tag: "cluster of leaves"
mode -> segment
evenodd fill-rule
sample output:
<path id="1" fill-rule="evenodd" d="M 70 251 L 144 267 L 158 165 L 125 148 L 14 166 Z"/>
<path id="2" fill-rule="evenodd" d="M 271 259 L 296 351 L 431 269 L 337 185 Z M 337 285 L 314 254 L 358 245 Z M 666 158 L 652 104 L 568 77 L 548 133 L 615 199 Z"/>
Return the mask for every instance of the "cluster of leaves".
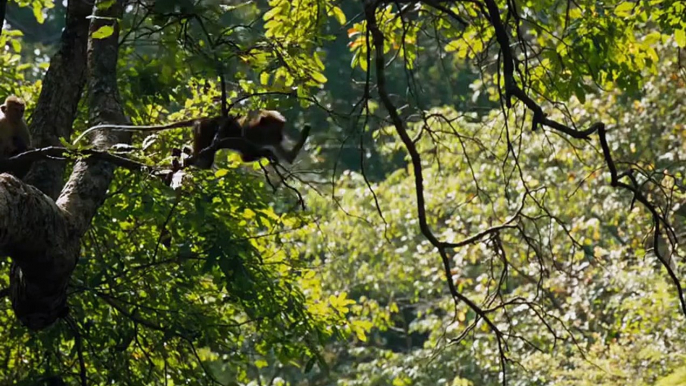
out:
<path id="1" fill-rule="evenodd" d="M 620 360 L 629 374 L 639 374 L 648 384 L 681 364 L 679 354 L 666 361 L 666 343 L 675 337 L 657 326 L 668 308 L 672 316 L 678 311 L 675 290 L 655 268 L 660 268 L 653 256 L 648 262 L 637 260 L 647 253 L 643 237 L 650 228 L 646 210 L 631 206 L 631 197 L 620 195 L 607 185 L 608 175 L 598 149 L 590 143 L 528 133 L 526 120 L 513 117 L 504 122 L 498 111 L 485 118 L 464 116 L 448 109 L 435 109 L 422 114 L 425 119 L 412 132 L 423 160 L 429 224 L 445 242 L 454 242 L 506 221 L 516 212 L 516 221 L 481 244 L 466 245 L 453 255 L 453 277 L 460 291 L 487 307 L 508 337 L 508 359 L 526 365 L 537 361 L 536 350 L 547 352 L 564 343 L 556 359 L 537 364 L 533 382 L 558 384 L 600 380 L 597 372 L 587 371 L 595 359 Z M 343 176 L 330 196 L 309 198 L 319 219 L 300 234 L 304 250 L 318 258 L 331 292 L 344 287 L 374 309 L 384 305 L 370 342 L 357 342 L 357 349 L 331 348 L 339 356 L 340 384 L 464 384 L 463 376 L 483 384 L 499 383 L 498 351 L 489 328 L 462 304 L 455 314 L 435 252 L 419 233 L 414 211 L 414 176 L 401 168 L 377 185 L 354 173 Z M 645 26 L 664 17 L 663 8 L 676 20 L 680 14 L 677 3 L 661 4 L 659 12 L 638 11 L 645 16 L 629 23 L 626 4 L 575 3 L 570 12 L 549 12 L 562 3 L 528 3 L 514 22 L 525 23 L 534 38 L 521 43 L 528 71 L 519 80 L 535 94 L 564 101 L 575 95 L 579 101 L 561 109 L 577 121 L 602 120 L 611 126 L 613 145 L 619 163 L 635 166 L 656 177 L 646 186 L 647 192 L 669 191 L 661 209 L 671 216 L 674 204 L 683 200 L 683 143 L 679 117 L 683 117 L 683 93 L 673 87 L 682 81 L 671 60 L 657 61 L 675 46 L 682 46 L 680 29 L 649 30 Z M 493 35 L 483 16 L 469 9 L 477 3 L 455 5 L 453 12 L 470 20 L 468 27 L 454 34 L 445 51 L 455 52 L 458 58 L 477 58 Z M 397 50 L 409 69 L 414 69 L 403 44 L 412 44 L 417 24 L 401 22 L 400 13 L 390 15 L 389 7 L 378 11 L 379 25 L 386 38 L 384 51 Z M 652 321 L 638 356 L 616 359 L 617 336 L 641 333 L 630 325 L 637 315 Z M 349 30 L 354 65 L 368 71 L 368 49 L 364 21 Z M 405 356 L 385 332 L 393 326 L 407 341 Z M 390 158 L 404 147 L 394 138 L 377 138 L 377 145 L 384 142 Z M 515 384 L 531 384 L 531 373 L 514 374 Z M 429 333 L 424 345 L 414 346 L 413 333 Z M 396 326 L 389 325 L 389 309 L 400 308 Z M 641 293 L 655 297 L 654 307 L 646 307 Z M 635 376 L 615 378 L 610 373 L 608 380 L 621 384 Z M 634 291 L 639 294 L 639 302 L 624 301 Z M 626 356 L 635 354 L 637 346 L 624 351 Z M 665 195 L 647 193 L 658 202 Z M 653 6 L 647 3 L 630 4 L 636 8 Z M 486 91 L 497 98 L 497 87 Z M 498 85 L 498 75 L 492 74 L 492 84 Z M 601 97 L 590 92 L 605 88 Z M 460 343 L 444 348 L 446 340 Z M 477 45 L 473 41 L 476 36 L 484 39 Z M 586 354 L 586 343 L 595 348 Z M 555 37 L 559 26 L 563 37 Z"/>
<path id="2" fill-rule="evenodd" d="M 424 159 L 428 220 L 441 239 L 454 243 L 501 223 L 519 212 L 511 227 L 481 242 L 454 250 L 452 278 L 461 292 L 491 310 L 499 326 L 507 331 L 510 360 L 515 364 L 508 375 L 512 384 L 627 384 L 651 384 L 682 366 L 686 341 L 676 337 L 683 326 L 675 290 L 653 255 L 646 255 L 645 237 L 650 229 L 643 208 L 630 209 L 630 198 L 609 188 L 594 146 L 582 141 L 570 144 L 566 139 L 531 135 L 526 124 L 506 125 L 497 112 L 475 124 L 473 117 L 461 116 L 447 108 L 430 111 L 431 119 L 413 126 L 415 133 L 426 131 L 417 146 Z M 456 308 L 445 286 L 446 279 L 434 249 L 419 233 L 415 216 L 414 177 L 402 168 L 379 184 L 368 186 L 363 177 L 352 172 L 337 182 L 333 196 L 307 197 L 318 220 L 292 236 L 320 264 L 327 291 L 347 290 L 372 312 L 364 317 L 374 326 L 369 339 L 350 341 L 355 348 L 330 346 L 337 359 L 339 383 L 348 385 L 377 384 L 499 384 L 498 350 L 491 331 L 462 303 Z M 652 154 L 672 154 L 668 159 L 646 166 L 666 175 L 661 186 L 667 188 L 669 180 L 682 184 L 684 139 L 673 134 L 686 110 L 682 89 L 673 87 L 673 63 L 667 61 L 657 76 L 646 78 L 645 94 L 635 103 L 618 103 L 619 91 L 568 106 L 579 117 L 615 117 L 613 136 L 621 162 L 638 162 L 637 143 L 653 144 L 639 159 L 652 159 Z M 391 156 L 402 147 L 396 137 L 383 138 L 385 153 Z M 503 137 L 508 134 L 522 143 L 514 160 Z M 674 200 L 682 202 L 684 194 L 674 189 Z M 618 123 L 631 119 L 632 127 Z"/>
<path id="3" fill-rule="evenodd" d="M 319 350 L 328 340 L 353 333 L 363 337 L 366 330 L 358 326 L 348 327 L 346 318 L 353 303 L 344 293 L 323 296 L 318 279 L 293 247 L 280 241 L 280 234 L 302 222 L 291 210 L 287 199 L 280 199 L 260 175 L 242 171 L 234 155 L 224 153 L 229 161 L 216 160 L 225 167 L 215 172 L 190 174 L 181 189 L 173 192 L 159 180 L 130 170 L 119 170 L 108 197 L 83 244 L 82 255 L 71 286 L 70 304 L 77 329 L 62 323 L 46 333 L 31 335 L 12 322 L 9 306 L 3 314 L 7 347 L 15 347 L 4 352 L 3 380 L 28 383 L 57 374 L 66 379 L 79 376 L 72 366 L 77 361 L 87 363 L 87 377 L 93 384 L 120 382 L 143 385 L 159 378 L 182 385 L 191 379 L 225 383 L 246 383 L 255 378 L 257 370 L 269 366 L 277 370 L 285 365 L 308 370 L 316 363 L 326 366 Z M 120 82 L 126 110 L 135 122 L 149 124 L 156 120 L 218 113 L 219 85 L 187 80 L 188 71 L 171 71 L 193 56 L 172 47 L 179 47 L 172 31 L 162 28 L 154 32 L 164 50 L 128 45 L 126 28 L 123 33 Z M 16 53 L 7 52 L 1 58 L 7 83 L 16 85 L 12 92 L 25 96 L 30 103 L 40 88 L 40 81 L 21 88 L 24 71 L 36 69 L 31 64 L 19 65 L 21 49 L 20 32 L 4 31 L 1 43 L 10 43 Z M 169 161 L 170 148 L 188 142 L 188 135 L 163 134 L 144 139 L 140 154 L 147 163 L 161 166 Z M 309 72 L 315 83 L 299 76 L 291 86 L 303 92 L 326 79 Z M 240 83 L 242 91 L 265 91 L 248 79 Z M 95 30 L 94 38 L 108 37 L 113 31 Z M 187 38 L 194 42 L 208 41 L 209 34 Z M 136 17 L 124 21 L 124 26 L 141 22 Z M 247 48 L 249 58 L 261 56 Z M 7 284 L 8 261 L 2 281 Z M 205 60 L 203 70 L 208 70 L 211 60 Z M 260 64 L 248 62 L 245 69 Z M 259 63 L 270 63 L 265 57 Z"/>
<path id="4" fill-rule="evenodd" d="M 271 0 L 228 6 L 208 2 L 158 1 L 149 9 L 142 3 L 123 22 L 119 80 L 126 109 L 134 122 L 144 124 L 219 113 L 220 86 L 214 79 L 224 74 L 232 101 L 252 92 L 276 97 L 235 105 L 235 113 L 250 107 L 307 107 L 323 105 L 362 108 L 364 119 L 337 114 L 355 124 L 360 145 L 345 154 L 357 160 L 360 172 L 334 173 L 332 185 L 302 183 L 309 213 L 294 216 L 291 192 L 282 185 L 277 195 L 265 181 L 256 163 L 252 171 L 229 153 L 220 153 L 218 171 L 190 174 L 177 192 L 142 174 L 121 169 L 84 245 L 70 300 L 80 333 L 63 326 L 31 337 L 3 316 L 6 342 L 4 378 L 12 381 L 72 371 L 70 365 L 82 351 L 91 382 L 145 384 L 163 379 L 179 385 L 200 379 L 225 384 L 299 384 L 305 381 L 346 385 L 494 385 L 502 383 L 499 340 L 480 316 L 448 293 L 447 280 L 486 311 L 506 342 L 507 378 L 513 384 L 651 384 L 684 381 L 678 369 L 686 352 L 674 287 L 663 275 L 644 238 L 650 227 L 645 209 L 608 185 L 606 166 L 595 144 L 529 130 L 531 123 L 522 109 L 489 111 L 503 87 L 494 29 L 479 1 L 434 7 L 385 5 L 377 9 L 377 22 L 384 37 L 383 53 L 403 60 L 388 64 L 389 89 L 407 106 L 403 116 L 422 160 L 428 224 L 439 239 L 460 245 L 451 251 L 449 273 L 418 227 L 415 174 L 408 167 L 405 149 L 373 99 L 372 46 L 358 5 L 324 0 Z M 495 2 L 505 10 L 519 71 L 515 75 L 522 88 L 540 100 L 572 101 L 551 116 L 581 122 L 606 121 L 616 162 L 644 171 L 646 195 L 669 217 L 684 198 L 684 80 L 675 61 L 663 58 L 685 44 L 682 1 L 615 2 L 540 2 Z M 138 159 L 159 166 L 168 162 L 171 148 L 189 142 L 185 130 L 135 139 Z M 0 57 L 5 77 L 33 96 L 41 83 L 19 82 L 28 66 L 17 66 L 21 43 L 2 32 L 14 51 Z M 385 166 L 372 182 L 365 167 L 375 161 Z M 484 71 L 469 95 L 464 90 L 477 71 Z M 495 226 L 501 228 L 467 243 L 459 242 Z M 342 77 L 351 66 L 361 85 Z M 324 146 L 328 133 L 323 124 L 316 142 Z M 670 250 L 678 273 L 683 265 Z M 318 361 L 321 372 L 306 372 Z M 333 32 L 349 25 L 342 37 Z"/>

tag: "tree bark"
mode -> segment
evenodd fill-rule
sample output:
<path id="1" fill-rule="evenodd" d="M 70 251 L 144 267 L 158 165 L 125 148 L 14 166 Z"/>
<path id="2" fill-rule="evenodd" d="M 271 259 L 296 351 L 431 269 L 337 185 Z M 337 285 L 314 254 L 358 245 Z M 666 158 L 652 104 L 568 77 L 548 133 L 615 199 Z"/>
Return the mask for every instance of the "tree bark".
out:
<path id="1" fill-rule="evenodd" d="M 91 33 L 104 25 L 111 25 L 115 28 L 112 35 L 104 39 L 90 39 L 88 53 L 88 94 L 89 122 L 95 125 L 103 123 L 124 124 L 128 123 L 119 100 L 120 96 L 117 85 L 118 38 L 120 25 L 115 21 L 122 18 L 124 0 L 118 0 L 106 9 L 98 9 L 97 4 L 109 2 L 105 0 L 98 0 L 94 12 L 96 16 L 91 25 Z M 98 159 L 89 158 L 77 161 L 70 178 L 57 201 L 57 205 L 70 213 L 73 231 L 79 239 L 89 228 L 92 219 L 104 201 L 109 186 L 114 174 L 115 164 Z M 106 150 L 109 146 L 119 143 L 129 143 L 132 134 L 105 130 L 97 130 L 92 143 L 99 149 Z"/>
<path id="2" fill-rule="evenodd" d="M 61 37 L 61 45 L 59 50 L 51 59 L 50 66 L 43 80 L 43 84 L 33 117 L 29 127 L 35 147 L 60 146 L 59 137 L 70 138 L 72 127 L 86 80 L 86 59 L 90 21 L 88 17 L 93 9 L 93 0 L 69 0 L 67 8 L 66 25 Z M 65 161 L 52 159 L 36 161 L 27 175 L 23 180 L 39 189 L 54 200 L 60 194 L 64 181 Z"/>
<path id="3" fill-rule="evenodd" d="M 95 158 L 76 161 L 74 170 L 56 202 L 36 187 L 27 184 L 8 174 L 0 174 L 0 248 L 11 257 L 13 262 L 10 274 L 10 295 L 15 314 L 21 323 L 32 330 L 39 330 L 48 327 L 67 312 L 67 286 L 77 262 L 80 250 L 80 240 L 90 226 L 93 217 L 104 200 L 115 169 L 114 164 Z M 89 114 L 93 122 L 126 123 L 116 83 L 116 68 L 118 53 L 119 21 L 122 17 L 124 0 L 118 0 L 107 7 L 98 5 L 109 0 L 98 0 L 93 10 L 95 16 L 90 27 L 91 32 L 106 24 L 114 26 L 114 34 L 104 39 L 91 39 L 88 43 L 88 58 Z M 43 119 L 49 118 L 51 112 L 55 114 L 52 122 L 34 123 L 34 131 L 47 134 L 41 139 L 48 141 L 60 132 L 68 136 L 83 85 L 62 85 L 63 80 L 78 80 L 81 75 L 67 74 L 73 70 L 65 67 L 70 60 L 78 61 L 80 48 L 66 47 L 70 44 L 80 44 L 84 34 L 79 27 L 72 35 L 66 31 L 63 37 L 64 46 L 57 55 L 50 83 L 45 82 L 36 112 Z M 130 134 L 118 135 L 98 131 L 94 141 L 98 147 L 105 148 L 113 144 L 129 141 Z M 69 5 L 70 15 L 74 27 L 83 25 L 76 21 L 87 16 L 81 0 L 72 0 Z M 61 185 L 61 174 L 53 176 L 42 185 L 49 192 Z M 33 169 L 58 170 L 47 164 L 35 165 Z M 63 86 L 69 90 L 53 90 Z M 66 101 L 59 98 L 73 98 Z M 59 78 L 60 73 L 67 78 Z"/>
<path id="4" fill-rule="evenodd" d="M 51 199 L 34 187 L 24 183 L 9 174 L 0 174 L 0 244 L 5 252 L 13 259 L 10 271 L 10 296 L 15 314 L 21 323 L 33 330 L 41 329 L 50 325 L 66 312 L 66 286 L 75 266 L 80 246 L 78 241 L 74 242 L 68 233 L 67 216 Z"/>

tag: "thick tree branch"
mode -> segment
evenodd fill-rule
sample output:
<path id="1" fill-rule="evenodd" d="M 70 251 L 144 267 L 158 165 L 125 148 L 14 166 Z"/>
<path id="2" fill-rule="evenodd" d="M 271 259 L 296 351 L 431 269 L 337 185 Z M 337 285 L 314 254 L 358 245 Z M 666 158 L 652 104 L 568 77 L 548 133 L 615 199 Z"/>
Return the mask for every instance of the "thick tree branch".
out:
<path id="1" fill-rule="evenodd" d="M 124 124 L 128 123 L 121 107 L 117 85 L 117 71 L 119 23 L 123 13 L 123 0 L 119 0 L 106 7 L 98 7 L 99 3 L 109 3 L 103 0 L 98 0 L 94 10 L 95 15 L 90 30 L 94 32 L 104 25 L 110 25 L 115 29 L 111 36 L 101 39 L 90 39 L 88 53 L 88 103 L 90 121 L 96 124 L 105 123 Z M 70 223 L 74 236 L 79 238 L 89 229 L 92 219 L 105 199 L 108 188 L 113 177 L 116 166 L 109 162 L 90 157 L 77 161 L 70 177 L 56 204 L 70 214 Z M 130 133 L 101 130 L 97 130 L 93 142 L 97 150 L 104 150 L 117 143 L 127 143 L 131 137 Z"/>
<path id="2" fill-rule="evenodd" d="M 35 187 L 24 183 L 8 174 L 0 174 L 0 249 L 11 257 L 13 262 L 10 273 L 10 295 L 17 318 L 28 328 L 37 330 L 50 326 L 59 318 L 67 315 L 66 288 L 79 256 L 81 237 L 89 227 L 92 218 L 103 201 L 117 163 L 132 166 L 131 161 L 108 153 L 88 150 L 92 154 L 87 159 L 78 161 L 68 182 L 56 203 Z M 91 30 L 97 29 L 105 23 L 114 24 L 115 31 L 111 37 L 91 40 L 89 53 L 90 91 L 89 107 L 94 120 L 120 123 L 125 120 L 121 107 L 117 101 L 116 75 L 118 24 L 123 12 L 123 0 L 119 0 L 108 6 L 95 7 L 96 15 L 104 17 L 94 19 Z M 43 111 L 41 119 L 53 119 L 53 122 L 36 123 L 34 127 L 53 134 L 71 125 L 82 86 L 76 85 L 62 85 L 58 75 L 61 70 L 66 71 L 63 57 L 58 54 L 55 59 L 58 63 L 50 84 L 46 83 L 37 110 Z M 63 150 L 48 145 L 47 149 L 40 149 L 25 153 L 6 162 L 11 164 L 39 158 L 49 154 L 63 154 Z M 65 46 L 81 44 L 82 37 L 67 39 L 69 33 L 64 32 L 63 56 L 76 60 L 75 48 Z M 73 0 L 69 2 L 70 21 L 78 19 L 74 14 L 85 17 L 84 0 Z M 125 138 L 101 134 L 96 137 L 99 146 L 123 142 Z M 49 192 L 56 186 L 51 183 L 43 186 Z M 80 78 L 65 74 L 67 80 Z M 68 88 L 69 92 L 50 88 Z M 53 181 L 61 183 L 61 174 Z M 99 0 L 103 4 L 109 1 Z"/>
<path id="3" fill-rule="evenodd" d="M 32 134 L 34 147 L 58 146 L 60 137 L 69 138 L 77 111 L 77 107 L 85 84 L 86 52 L 88 37 L 89 19 L 93 6 L 93 0 L 69 0 L 67 8 L 66 25 L 61 37 L 60 49 L 51 59 L 50 66 L 43 80 L 41 91 L 29 128 Z M 35 186 L 53 199 L 57 197 L 63 185 L 64 179 L 65 162 L 57 160 L 39 160 L 33 165 L 32 169 L 24 179 L 28 183 Z"/>
<path id="4" fill-rule="evenodd" d="M 32 329 L 41 329 L 50 325 L 66 312 L 66 287 L 71 273 L 75 266 L 79 248 L 78 242 L 69 242 L 68 228 L 65 214 L 55 203 L 36 188 L 21 181 L 9 174 L 0 174 L 0 246 L 12 259 L 12 266 L 10 272 L 10 296 L 16 316 L 23 324 Z"/>
<path id="5" fill-rule="evenodd" d="M 61 187 L 63 166 L 54 167 L 55 161 L 43 164 L 39 160 L 26 179 L 36 186 L 25 184 L 8 174 L 0 174 L 0 249 L 12 258 L 9 293 L 15 314 L 21 323 L 33 330 L 45 328 L 67 312 L 66 299 L 66 287 L 77 260 L 80 244 L 69 231 L 68 214 L 42 192 L 54 197 Z M 61 47 L 51 60 L 51 65 L 46 75 L 30 129 L 37 144 L 50 143 L 59 136 L 70 131 L 84 83 L 85 53 L 89 22 L 87 18 L 93 5 L 85 0 L 71 0 L 67 8 L 66 27 L 61 38 Z"/>

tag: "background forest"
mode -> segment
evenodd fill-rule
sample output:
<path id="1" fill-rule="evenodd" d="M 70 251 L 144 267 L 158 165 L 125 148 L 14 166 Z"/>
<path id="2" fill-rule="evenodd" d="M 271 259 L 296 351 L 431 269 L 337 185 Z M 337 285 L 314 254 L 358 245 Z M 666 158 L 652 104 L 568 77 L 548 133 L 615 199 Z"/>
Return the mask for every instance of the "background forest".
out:
<path id="1" fill-rule="evenodd" d="M 0 0 L 5 22 L 0 39 L 0 98 L 15 93 L 27 102 L 27 121 L 37 150 L 0 163 L 4 169 L 29 161 L 32 169 L 23 180 L 0 174 L 0 286 L 4 297 L 0 318 L 0 385 L 435 385 L 458 386 L 523 385 L 686 386 L 686 303 L 682 289 L 685 270 L 686 189 L 686 2 L 674 0 L 356 0 L 68 0 Z M 279 110 L 287 119 L 287 133 L 294 143 L 306 123 L 313 127 L 308 142 L 293 164 L 243 163 L 235 152 L 219 151 L 213 170 L 186 168 L 167 178 L 174 150 L 191 143 L 191 129 L 128 133 L 102 130 L 75 145 L 73 139 L 98 123 L 150 125 L 221 114 L 222 81 L 232 115 L 262 108 Z"/>

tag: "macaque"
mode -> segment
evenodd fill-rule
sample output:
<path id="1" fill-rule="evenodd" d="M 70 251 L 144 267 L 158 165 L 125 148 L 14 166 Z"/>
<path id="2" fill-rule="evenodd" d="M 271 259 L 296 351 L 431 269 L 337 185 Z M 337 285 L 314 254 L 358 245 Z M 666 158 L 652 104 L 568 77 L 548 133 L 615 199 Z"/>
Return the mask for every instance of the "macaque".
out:
<path id="1" fill-rule="evenodd" d="M 4 104 L 0 105 L 0 111 L 4 114 L 0 119 L 0 156 L 4 158 L 8 158 L 26 151 L 31 147 L 31 137 L 23 117 L 25 109 L 25 104 L 23 100 L 13 95 L 6 97 Z"/>
<path id="2" fill-rule="evenodd" d="M 151 126 L 135 126 L 103 124 L 88 129 L 75 140 L 74 145 L 86 134 L 93 130 L 107 128 L 117 131 L 158 131 L 189 126 L 193 126 L 193 141 L 192 154 L 188 163 L 202 169 L 208 169 L 212 167 L 216 152 L 221 149 L 229 149 L 238 152 L 244 162 L 251 162 L 264 157 L 273 162 L 278 161 L 293 162 L 309 136 L 310 126 L 305 126 L 298 142 L 290 151 L 286 150 L 283 145 L 284 135 L 283 131 L 286 120 L 279 112 L 271 110 L 261 110 L 256 113 L 241 117 L 233 116 L 195 119 L 163 125 Z"/>
<path id="3" fill-rule="evenodd" d="M 278 112 L 271 110 L 262 110 L 254 114 L 237 118 L 231 117 L 224 118 L 220 117 L 197 121 L 193 128 L 193 163 L 196 167 L 207 169 L 212 168 L 216 151 L 220 149 L 229 149 L 239 152 L 244 162 L 252 162 L 264 157 L 273 162 L 284 161 L 288 163 L 292 163 L 303 146 L 309 134 L 310 127 L 306 126 L 301 134 L 298 143 L 289 151 L 283 147 L 285 118 Z"/>

